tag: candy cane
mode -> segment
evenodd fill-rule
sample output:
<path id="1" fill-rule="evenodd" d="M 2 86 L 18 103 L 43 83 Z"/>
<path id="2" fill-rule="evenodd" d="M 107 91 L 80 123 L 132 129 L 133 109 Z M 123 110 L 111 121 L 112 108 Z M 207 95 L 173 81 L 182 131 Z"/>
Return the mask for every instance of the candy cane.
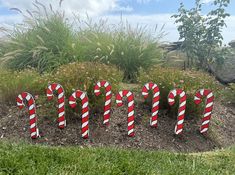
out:
<path id="1" fill-rule="evenodd" d="M 74 92 L 69 98 L 69 103 L 71 108 L 75 108 L 77 104 L 76 103 L 76 99 L 79 98 L 82 100 L 82 136 L 84 139 L 88 138 L 89 134 L 89 124 L 88 126 L 89 118 L 89 113 L 88 102 L 88 98 L 85 92 L 78 90 Z"/>
<path id="2" fill-rule="evenodd" d="M 50 84 L 47 89 L 47 96 L 48 100 L 51 100 L 53 97 L 53 92 L 56 91 L 57 91 L 58 95 L 58 116 L 59 128 L 62 129 L 66 126 L 65 113 L 65 100 L 64 91 L 63 87 L 59 84 L 55 83 L 51 84 Z"/>
<path id="3" fill-rule="evenodd" d="M 120 91 L 116 96 L 116 102 L 118 106 L 119 107 L 123 105 L 123 102 L 122 101 L 124 96 L 128 97 L 127 98 L 128 104 L 128 136 L 133 137 L 135 135 L 134 130 L 134 97 L 133 93 L 127 90 L 122 90 L 124 91 Z"/>
<path id="4" fill-rule="evenodd" d="M 203 133 L 207 132 L 208 128 L 209 128 L 209 124 L 211 116 L 211 115 L 213 108 L 213 104 L 214 96 L 211 90 L 205 89 L 200 89 L 195 95 L 194 100 L 195 104 L 199 105 L 202 101 L 202 97 L 205 96 L 206 96 L 206 107 L 205 107 L 201 125 L 200 132 Z"/>
<path id="5" fill-rule="evenodd" d="M 111 102 L 112 94 L 111 89 L 111 85 L 106 81 L 100 81 L 99 83 L 98 81 L 94 87 L 94 92 L 96 96 L 99 96 L 101 94 L 100 89 L 101 87 L 105 87 L 105 101 L 104 112 L 103 116 L 104 114 L 104 119 L 103 124 L 104 124 L 108 125 L 109 123 L 110 116 Z"/>
<path id="6" fill-rule="evenodd" d="M 142 89 L 142 94 L 146 100 L 146 97 L 147 99 L 149 92 L 148 94 L 149 90 L 153 90 L 153 94 L 152 107 L 152 116 L 150 120 L 150 125 L 154 127 L 157 127 L 157 121 L 158 117 L 157 113 L 158 115 L 159 105 L 160 93 L 159 89 L 157 85 L 151 82 L 147 83 L 146 83 Z"/>
<path id="7" fill-rule="evenodd" d="M 29 120 L 30 126 L 31 138 L 33 139 L 37 139 L 35 138 L 40 137 L 39 132 L 39 130 L 37 126 L 36 108 L 35 101 L 32 95 L 26 92 L 22 92 L 24 93 L 19 94 L 17 98 L 16 97 L 17 105 L 21 110 L 26 104 L 28 107 L 28 109 L 30 121 Z M 28 101 L 27 102 L 25 105 L 24 100 Z"/>
<path id="8" fill-rule="evenodd" d="M 176 124 L 174 132 L 178 135 L 178 134 L 182 133 L 183 129 L 183 125 L 185 113 L 186 107 L 186 95 L 184 91 L 180 89 L 175 89 L 171 91 L 170 92 L 168 96 L 168 102 L 171 106 L 175 103 L 175 99 L 174 98 L 178 95 L 180 96 L 180 100 L 178 114 L 177 124 Z"/>

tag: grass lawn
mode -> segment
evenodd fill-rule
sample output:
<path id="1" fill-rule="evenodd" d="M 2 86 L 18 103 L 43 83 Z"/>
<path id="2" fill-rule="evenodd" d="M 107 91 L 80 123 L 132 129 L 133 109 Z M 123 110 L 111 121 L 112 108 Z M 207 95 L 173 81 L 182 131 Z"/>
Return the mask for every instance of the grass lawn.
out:
<path id="1" fill-rule="evenodd" d="M 235 174 L 235 147 L 223 150 L 219 150 L 214 152 L 183 154 L 179 154 L 161 151 L 128 150 L 112 148 L 83 148 L 79 146 L 77 147 L 60 147 L 42 146 L 30 145 L 23 143 L 18 144 L 1 141 L 0 144 L 0 174 L 28 174 L 32 175 L 37 174 L 129 174 L 179 174 L 220 174 L 218 175 L 227 174 Z"/>

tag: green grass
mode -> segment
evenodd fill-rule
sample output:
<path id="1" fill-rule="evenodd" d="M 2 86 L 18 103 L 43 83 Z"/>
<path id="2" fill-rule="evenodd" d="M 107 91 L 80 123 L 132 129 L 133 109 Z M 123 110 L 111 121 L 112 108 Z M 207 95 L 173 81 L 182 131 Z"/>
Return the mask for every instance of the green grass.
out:
<path id="1" fill-rule="evenodd" d="M 71 147 L 58 147 L 42 146 L 10 143 L 5 141 L 0 143 L 0 174 L 129 174 L 178 174 L 220 174 L 233 174 L 235 171 L 235 147 L 218 151 L 205 153 L 181 154 L 158 151 L 129 150 L 112 148 L 93 148 Z"/>

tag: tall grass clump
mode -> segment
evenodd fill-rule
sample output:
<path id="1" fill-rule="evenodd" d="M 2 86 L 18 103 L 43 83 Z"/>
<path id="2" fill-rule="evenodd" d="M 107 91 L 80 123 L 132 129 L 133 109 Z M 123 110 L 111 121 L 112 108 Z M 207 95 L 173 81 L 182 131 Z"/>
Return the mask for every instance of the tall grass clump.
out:
<path id="1" fill-rule="evenodd" d="M 7 62 L 7 66 L 15 70 L 21 70 L 26 68 L 30 66 L 34 68 L 41 73 L 46 71 L 50 71 L 56 68 L 61 65 L 77 60 L 77 55 L 74 50 L 72 45 L 74 36 L 72 27 L 66 19 L 63 13 L 59 11 L 54 12 L 52 8 L 50 9 L 47 8 L 42 4 L 36 1 L 35 0 L 35 5 L 37 10 L 33 11 L 27 11 L 27 15 L 22 12 L 18 9 L 14 8 L 13 10 L 19 11 L 24 17 L 23 24 L 17 26 L 10 32 L 2 50 L 3 54 L 1 60 L 3 63 Z"/>
<path id="2" fill-rule="evenodd" d="M 84 55 L 82 59 L 101 62 L 107 64 L 113 64 L 120 68 L 124 73 L 123 81 L 128 82 L 136 82 L 137 78 L 139 75 L 139 69 L 144 67 L 144 69 L 148 68 L 152 65 L 158 63 L 161 58 L 162 53 L 159 47 L 159 40 L 163 34 L 162 29 L 159 35 L 154 37 L 145 27 L 135 26 L 137 27 L 132 27 L 129 23 L 122 20 L 117 24 L 113 25 L 109 24 L 107 20 L 101 20 L 98 22 L 92 22 L 92 20 L 87 20 L 86 27 L 78 32 L 78 41 L 81 41 L 80 45 L 85 45 L 84 50 Z"/>

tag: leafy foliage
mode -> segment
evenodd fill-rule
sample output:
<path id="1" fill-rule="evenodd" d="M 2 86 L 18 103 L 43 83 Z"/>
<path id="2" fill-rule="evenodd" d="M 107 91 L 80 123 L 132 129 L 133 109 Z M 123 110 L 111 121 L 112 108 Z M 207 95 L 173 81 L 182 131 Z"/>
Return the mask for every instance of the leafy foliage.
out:
<path id="1" fill-rule="evenodd" d="M 231 0 L 214 0 L 213 4 L 216 8 L 212 10 L 205 16 L 202 15 L 202 10 L 203 4 L 200 0 L 196 0 L 195 7 L 189 10 L 185 8 L 183 3 L 180 4 L 180 8 L 178 10 L 178 14 L 171 16 L 176 19 L 175 22 L 179 24 L 178 29 L 180 35 L 180 39 L 183 39 L 182 49 L 186 52 L 188 59 L 187 63 L 188 67 L 197 66 L 197 68 L 206 70 L 210 70 L 210 64 L 213 62 L 223 63 L 224 55 L 226 48 L 218 49 L 222 44 L 223 37 L 221 33 L 222 33 L 222 28 L 226 26 L 225 19 L 229 14 L 224 10 L 229 4 Z"/>
<path id="2" fill-rule="evenodd" d="M 199 107 L 194 104 L 194 96 L 197 90 L 204 88 L 207 88 L 212 90 L 215 96 L 215 99 L 219 98 L 223 93 L 223 86 L 216 82 L 213 78 L 206 74 L 201 72 L 191 71 L 181 71 L 176 69 L 170 68 L 162 68 L 158 66 L 154 66 L 156 67 L 150 69 L 146 71 L 142 71 L 140 75 L 139 81 L 143 84 L 147 82 L 151 81 L 155 83 L 159 86 L 160 90 L 160 109 L 171 109 L 171 114 L 177 115 L 178 109 L 178 102 L 171 108 L 168 104 L 167 98 L 170 91 L 176 88 L 182 88 L 186 92 L 187 98 L 186 116 L 188 117 L 197 116 L 201 116 L 204 108 L 203 104 Z"/>

